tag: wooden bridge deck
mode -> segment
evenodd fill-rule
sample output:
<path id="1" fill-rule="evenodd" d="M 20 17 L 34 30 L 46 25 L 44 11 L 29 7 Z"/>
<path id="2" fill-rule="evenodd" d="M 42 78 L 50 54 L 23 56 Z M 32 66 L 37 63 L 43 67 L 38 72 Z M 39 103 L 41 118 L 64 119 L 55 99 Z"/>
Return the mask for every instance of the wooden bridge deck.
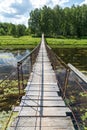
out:
<path id="1" fill-rule="evenodd" d="M 58 95 L 59 89 L 58 87 L 56 78 L 55 73 L 52 68 L 51 64 L 47 55 L 47 54 L 44 43 L 44 39 L 42 36 L 42 42 L 38 56 L 36 62 L 33 67 L 33 70 L 30 76 L 30 78 L 28 84 L 26 88 L 26 95 L 22 97 L 22 99 L 19 107 L 18 108 L 19 112 L 18 116 L 11 125 L 9 130 L 74 130 L 73 124 L 71 118 L 66 114 L 71 111 L 69 110 L 68 106 L 67 108 L 62 98 Z M 14 110 L 17 111 L 17 108 Z"/>

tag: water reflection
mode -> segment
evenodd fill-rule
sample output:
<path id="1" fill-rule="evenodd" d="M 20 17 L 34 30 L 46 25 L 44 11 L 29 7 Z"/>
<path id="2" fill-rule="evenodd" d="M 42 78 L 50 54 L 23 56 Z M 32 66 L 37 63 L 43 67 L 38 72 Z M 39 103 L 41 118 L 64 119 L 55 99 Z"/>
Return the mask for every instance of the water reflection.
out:
<path id="1" fill-rule="evenodd" d="M 82 71 L 86 71 L 87 73 L 87 49 L 81 48 L 68 48 L 70 49 L 64 48 L 66 49 L 60 48 L 56 48 L 55 47 L 54 52 L 56 52 L 56 54 L 62 58 L 63 61 L 64 59 L 65 63 L 70 63 L 72 64 L 80 70 Z M 24 56 L 30 53 L 30 51 L 28 50 L 24 51 L 17 51 L 10 53 L 12 52 L 6 52 L 0 51 L 0 80 L 4 73 L 6 76 L 6 73 L 9 73 L 12 69 L 16 68 L 17 64 L 17 61 L 21 59 Z"/>
<path id="2" fill-rule="evenodd" d="M 61 57 L 61 59 L 65 61 L 65 63 L 70 63 L 74 65 L 76 67 L 81 71 L 87 71 L 87 49 L 83 48 L 63 48 L 65 49 L 61 48 L 55 48 L 54 51 L 57 55 Z"/>
<path id="3" fill-rule="evenodd" d="M 30 53 L 30 52 L 31 51 L 27 50 L 23 52 L 19 51 L 14 52 L 10 53 L 12 52 L 6 52 L 0 51 L 0 79 L 4 79 L 2 78 L 7 77 L 5 76 L 9 74 L 7 73 L 9 73 L 17 68 L 17 61 L 20 60 L 22 59 L 20 58 L 22 58 L 26 55 Z"/>
<path id="4" fill-rule="evenodd" d="M 28 50 L 27 50 L 24 52 L 22 52 L 18 50 L 17 55 L 15 56 L 18 62 L 18 60 L 20 60 L 25 56 L 31 52 Z"/>
<path id="5" fill-rule="evenodd" d="M 0 67 L 6 66 L 10 66 L 10 65 L 14 67 L 17 65 L 17 60 L 12 53 L 0 53 Z"/>

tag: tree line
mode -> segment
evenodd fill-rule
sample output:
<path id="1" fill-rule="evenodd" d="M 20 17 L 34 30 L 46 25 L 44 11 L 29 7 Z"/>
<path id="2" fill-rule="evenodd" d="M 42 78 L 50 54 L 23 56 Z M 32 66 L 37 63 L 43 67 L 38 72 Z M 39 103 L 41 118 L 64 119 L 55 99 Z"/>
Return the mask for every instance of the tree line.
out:
<path id="1" fill-rule="evenodd" d="M 15 37 L 19 37 L 25 35 L 30 35 L 30 34 L 34 36 L 40 36 L 42 35 L 40 34 L 44 32 L 46 36 L 51 37 L 64 37 L 81 38 L 87 38 L 87 5 L 77 6 L 73 6 L 69 8 L 70 7 L 61 8 L 61 7 L 57 5 L 53 8 L 52 8 L 45 6 L 44 7 L 39 9 L 37 8 L 31 11 L 29 15 L 28 26 L 27 28 L 25 25 L 21 24 L 16 25 L 11 23 L 0 23 L 0 35 L 10 35 Z"/>
<path id="2" fill-rule="evenodd" d="M 28 22 L 29 28 L 30 33 L 35 35 L 38 36 L 43 32 L 44 32 L 46 36 L 57 37 L 63 36 L 66 37 L 72 37 L 76 38 L 87 37 L 87 5 L 78 6 L 74 6 L 74 4 L 70 9 L 69 7 L 61 8 L 61 7 L 57 5 L 53 8 L 52 8 L 45 6 L 43 8 L 32 10 L 30 13 L 30 17 Z"/>
<path id="3" fill-rule="evenodd" d="M 16 25 L 11 23 L 0 23 L 0 36 L 5 35 L 10 35 L 16 37 L 18 37 L 23 36 L 28 34 L 28 28 L 24 25 L 20 24 Z"/>

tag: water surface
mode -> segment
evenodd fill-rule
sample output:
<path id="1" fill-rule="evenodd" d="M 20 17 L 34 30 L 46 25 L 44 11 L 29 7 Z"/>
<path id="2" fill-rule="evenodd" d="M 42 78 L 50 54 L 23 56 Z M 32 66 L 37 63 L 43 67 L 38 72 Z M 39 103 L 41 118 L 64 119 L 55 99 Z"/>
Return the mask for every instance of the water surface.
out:
<path id="1" fill-rule="evenodd" d="M 66 63 L 70 63 L 80 70 L 80 71 L 84 71 L 87 72 L 87 49 L 81 48 L 63 48 L 65 49 L 61 48 L 57 48 L 53 49 L 56 54 L 61 57 L 62 60 Z M 1 78 L 3 74 L 4 72 L 4 74 L 9 72 L 16 67 L 17 67 L 17 61 L 24 57 L 25 55 L 30 53 L 30 51 L 28 50 L 23 51 L 19 50 L 16 51 L 10 52 L 8 52 L 0 51 L 0 76 Z"/>
<path id="2" fill-rule="evenodd" d="M 0 51 L 0 79 L 2 79 L 8 75 L 8 73 L 12 72 L 10 71 L 15 71 L 16 67 L 17 69 L 17 64 L 18 60 L 22 60 L 20 59 L 22 58 L 26 55 L 30 53 L 30 51 L 28 50 L 24 50 L 26 51 L 18 51 L 8 52 Z"/>
<path id="3" fill-rule="evenodd" d="M 65 49 L 61 48 L 56 48 L 54 49 L 53 49 L 56 54 L 61 57 L 62 60 L 66 63 L 70 63 L 80 70 L 81 71 L 87 71 L 87 49 L 81 48 L 63 48 Z"/>

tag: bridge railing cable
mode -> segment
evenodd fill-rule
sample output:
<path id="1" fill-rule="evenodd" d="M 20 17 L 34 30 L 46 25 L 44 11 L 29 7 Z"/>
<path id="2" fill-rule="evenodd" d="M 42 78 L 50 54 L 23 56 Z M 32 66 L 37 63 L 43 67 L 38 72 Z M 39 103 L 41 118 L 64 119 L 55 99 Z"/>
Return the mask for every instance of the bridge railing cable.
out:
<path id="1" fill-rule="evenodd" d="M 31 51 L 31 53 L 27 55 L 22 59 L 19 61 L 18 60 L 17 67 L 18 77 L 18 81 L 19 95 L 20 95 L 22 89 L 23 91 L 26 86 L 27 82 L 29 78 L 30 72 L 31 74 L 33 64 L 35 63 L 38 52 L 39 52 L 40 44 L 35 48 L 33 49 L 35 50 Z"/>
<path id="2" fill-rule="evenodd" d="M 46 47 L 48 54 L 49 57 L 54 70 L 55 70 L 58 83 L 58 85 L 60 89 L 61 94 L 63 98 L 65 101 L 66 105 L 68 105 L 72 112 L 72 115 L 71 115 L 74 125 L 76 129 L 77 130 L 86 130 L 87 128 L 87 77 L 85 76 L 78 70 L 73 66 L 70 64 L 68 64 L 68 65 L 63 62 L 60 57 L 57 56 L 47 44 L 46 43 Z"/>

